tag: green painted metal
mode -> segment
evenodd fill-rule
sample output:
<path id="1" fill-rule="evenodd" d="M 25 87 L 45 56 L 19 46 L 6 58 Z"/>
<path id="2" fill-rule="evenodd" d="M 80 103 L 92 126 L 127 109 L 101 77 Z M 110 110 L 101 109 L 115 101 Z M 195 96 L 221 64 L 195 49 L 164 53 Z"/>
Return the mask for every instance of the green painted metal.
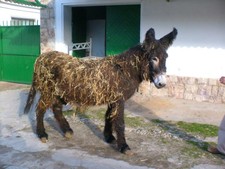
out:
<path id="1" fill-rule="evenodd" d="M 5 81 L 13 82 L 30 84 L 32 82 L 33 68 L 34 63 L 36 59 L 36 57 L 34 56 L 28 56 L 30 57 L 25 56 L 11 55 L 12 56 L 3 55 L 2 58 L 3 65 L 2 68 L 3 69 L 2 80 Z"/>
<path id="2" fill-rule="evenodd" d="M 43 4 L 38 0 L 32 0 L 34 1 L 30 0 L 9 0 L 7 1 L 19 4 L 31 6 L 40 7 L 47 7 L 47 6 Z"/>
<path id="3" fill-rule="evenodd" d="M 105 48 L 105 52 L 107 56 L 117 54 L 122 52 L 133 46 L 134 46 L 140 42 L 140 5 L 114 5 L 116 6 L 94 7 L 74 7 L 72 10 L 72 43 L 86 42 L 86 26 L 88 20 L 97 19 L 102 19 L 106 20 L 106 25 L 105 27 L 106 31 Z M 82 57 L 86 55 L 85 50 L 77 51 L 73 52 L 73 56 Z"/>
<path id="4" fill-rule="evenodd" d="M 106 56 L 118 54 L 128 49 L 133 46 L 137 45 L 140 41 L 140 5 L 126 5 L 122 6 L 107 6 L 106 15 Z"/>
<path id="5" fill-rule="evenodd" d="M 5 81 L 15 82 L 22 83 L 31 83 L 32 79 L 34 63 L 36 59 L 40 54 L 40 26 L 1 26 L 0 29 L 0 80 Z"/>

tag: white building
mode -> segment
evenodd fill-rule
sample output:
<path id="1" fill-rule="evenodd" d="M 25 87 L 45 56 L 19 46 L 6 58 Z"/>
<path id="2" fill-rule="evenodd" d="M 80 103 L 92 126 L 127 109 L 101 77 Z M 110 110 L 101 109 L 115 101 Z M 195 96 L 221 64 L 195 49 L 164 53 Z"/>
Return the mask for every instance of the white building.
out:
<path id="1" fill-rule="evenodd" d="M 40 24 L 40 8 L 44 6 L 34 0 L 0 0 L 0 26 L 13 25 L 36 25 Z"/>
<path id="2" fill-rule="evenodd" d="M 175 26 L 178 30 L 178 36 L 173 46 L 169 50 L 169 56 L 167 64 L 169 75 L 209 78 L 218 78 L 223 75 L 225 75 L 225 40 L 225 22 L 224 18 L 225 14 L 225 0 L 171 0 L 169 2 L 166 0 L 56 0 L 55 3 L 56 14 L 55 19 L 55 49 L 67 52 L 67 48 L 72 39 L 72 14 L 74 7 L 102 6 L 123 5 L 140 5 L 140 43 L 144 38 L 145 32 L 151 27 L 155 28 L 157 38 L 159 38 L 169 32 Z"/>

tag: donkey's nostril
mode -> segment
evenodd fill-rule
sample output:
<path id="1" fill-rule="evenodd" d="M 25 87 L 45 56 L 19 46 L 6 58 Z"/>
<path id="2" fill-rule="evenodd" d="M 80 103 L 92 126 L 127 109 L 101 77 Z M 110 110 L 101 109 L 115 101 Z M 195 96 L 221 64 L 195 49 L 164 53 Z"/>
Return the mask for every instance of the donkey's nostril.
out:
<path id="1" fill-rule="evenodd" d="M 159 87 L 163 87 L 167 84 L 163 83 L 159 83 L 158 85 Z"/>
<path id="2" fill-rule="evenodd" d="M 161 75 L 157 76 L 156 77 L 154 80 L 154 83 L 157 88 L 161 88 L 165 86 L 166 84 L 166 80 L 165 76 Z"/>

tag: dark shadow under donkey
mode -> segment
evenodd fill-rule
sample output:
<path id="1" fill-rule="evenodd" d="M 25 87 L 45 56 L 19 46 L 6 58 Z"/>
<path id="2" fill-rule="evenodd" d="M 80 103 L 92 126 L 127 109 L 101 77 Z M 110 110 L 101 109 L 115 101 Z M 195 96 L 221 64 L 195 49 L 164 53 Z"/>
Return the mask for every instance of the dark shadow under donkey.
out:
<path id="1" fill-rule="evenodd" d="M 140 83 L 144 80 L 149 80 L 154 83 L 157 88 L 163 88 L 166 84 L 166 79 L 165 75 L 166 71 L 166 61 L 167 55 L 166 51 L 176 37 L 177 31 L 174 27 L 173 31 L 158 40 L 155 39 L 155 34 L 154 29 L 150 28 L 146 33 L 144 42 L 118 55 L 98 60 L 81 60 L 60 52 L 55 51 L 41 54 L 37 59 L 35 65 L 32 85 L 30 90 L 25 109 L 25 114 L 29 111 L 37 91 L 40 93 L 40 98 L 37 104 L 36 111 L 37 123 L 37 127 L 36 131 L 39 138 L 44 142 L 49 138 L 45 131 L 43 119 L 47 108 L 51 108 L 58 123 L 66 138 L 71 138 L 73 131 L 62 113 L 62 105 L 67 103 L 78 106 L 89 106 L 94 105 L 107 104 L 108 108 L 105 115 L 105 120 L 104 135 L 106 142 L 111 143 L 116 140 L 119 151 L 128 155 L 131 151 L 125 139 L 124 106 L 125 101 L 131 97 L 138 88 Z M 113 135 L 113 130 L 117 134 L 117 141 Z"/>

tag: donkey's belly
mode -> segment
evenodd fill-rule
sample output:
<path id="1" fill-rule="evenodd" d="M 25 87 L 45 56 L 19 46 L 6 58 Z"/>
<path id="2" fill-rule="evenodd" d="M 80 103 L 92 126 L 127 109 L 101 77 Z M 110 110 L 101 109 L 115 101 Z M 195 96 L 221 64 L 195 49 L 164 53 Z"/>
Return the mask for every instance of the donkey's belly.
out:
<path id="1" fill-rule="evenodd" d="M 123 93 L 116 91 L 104 91 L 97 90 L 97 91 L 89 89 L 90 90 L 81 89 L 77 89 L 72 92 L 68 93 L 62 97 L 65 101 L 75 105 L 83 106 L 84 105 L 88 106 L 97 105 L 107 104 L 115 102 L 123 98 Z"/>

